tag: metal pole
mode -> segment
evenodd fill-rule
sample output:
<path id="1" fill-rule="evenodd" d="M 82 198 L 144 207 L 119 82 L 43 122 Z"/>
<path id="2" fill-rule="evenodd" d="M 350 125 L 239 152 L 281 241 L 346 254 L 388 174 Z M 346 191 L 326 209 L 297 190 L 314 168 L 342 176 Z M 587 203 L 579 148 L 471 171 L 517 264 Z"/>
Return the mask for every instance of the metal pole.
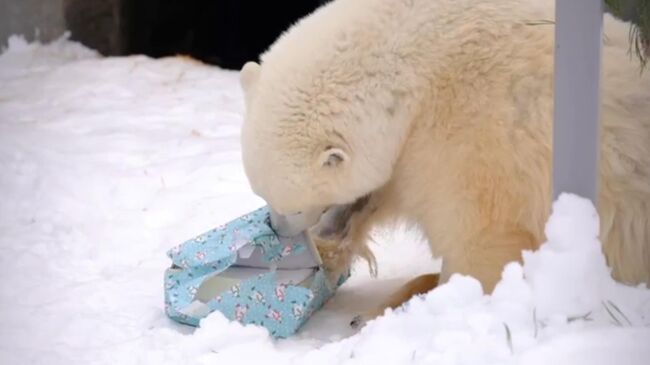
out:
<path id="1" fill-rule="evenodd" d="M 592 200 L 597 205 L 598 188 L 599 132 L 600 82 L 601 49 L 603 14 L 602 0 L 556 0 L 555 39 L 555 75 L 553 149 L 553 198 L 564 192 L 573 193 Z"/>

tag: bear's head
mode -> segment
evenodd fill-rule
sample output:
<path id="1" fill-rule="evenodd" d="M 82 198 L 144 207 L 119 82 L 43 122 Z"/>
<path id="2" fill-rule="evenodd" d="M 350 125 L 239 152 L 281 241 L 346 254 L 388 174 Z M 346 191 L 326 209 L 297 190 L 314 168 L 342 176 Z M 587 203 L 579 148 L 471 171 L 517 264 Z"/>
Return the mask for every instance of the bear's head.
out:
<path id="1" fill-rule="evenodd" d="M 349 38 L 342 37 L 341 43 L 300 38 L 303 33 L 284 37 L 262 56 L 261 65 L 250 61 L 240 71 L 240 83 L 244 92 L 246 109 L 241 138 L 244 169 L 253 191 L 262 198 L 277 212 L 283 215 L 291 215 L 300 213 L 318 215 L 331 206 L 349 204 L 379 188 L 389 181 L 409 129 L 411 112 L 405 102 L 407 86 L 396 81 L 394 75 L 386 75 L 375 55 L 356 52 Z"/>

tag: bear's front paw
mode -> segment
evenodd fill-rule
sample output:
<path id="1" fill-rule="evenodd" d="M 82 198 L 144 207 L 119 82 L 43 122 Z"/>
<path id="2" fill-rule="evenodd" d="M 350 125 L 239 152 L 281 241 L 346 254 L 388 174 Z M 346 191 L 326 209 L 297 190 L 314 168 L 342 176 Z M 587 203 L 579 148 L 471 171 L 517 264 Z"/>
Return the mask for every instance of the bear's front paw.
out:
<path id="1" fill-rule="evenodd" d="M 321 258 L 323 262 L 323 266 L 326 270 L 328 274 L 328 279 L 332 282 L 338 282 L 339 278 L 349 272 L 354 256 L 354 254 L 350 248 L 345 246 L 338 240 L 326 240 L 317 236 L 312 235 L 311 238 L 320 254 Z"/>

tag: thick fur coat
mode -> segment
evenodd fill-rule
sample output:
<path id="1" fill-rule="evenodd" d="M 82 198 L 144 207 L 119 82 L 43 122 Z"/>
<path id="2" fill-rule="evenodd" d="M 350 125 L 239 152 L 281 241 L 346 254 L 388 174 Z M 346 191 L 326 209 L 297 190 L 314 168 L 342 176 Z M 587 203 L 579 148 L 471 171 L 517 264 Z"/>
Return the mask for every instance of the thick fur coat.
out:
<path id="1" fill-rule="evenodd" d="M 345 270 L 357 255 L 373 259 L 366 245 L 373 227 L 402 220 L 420 228 L 428 240 L 433 254 L 444 259 L 440 281 L 445 282 L 453 272 L 474 275 L 491 292 L 505 263 L 521 259 L 521 249 L 534 249 L 545 240 L 543 229 L 550 212 L 551 200 L 554 24 L 553 0 L 335 0 L 294 25 L 262 56 L 261 66 L 250 62 L 242 70 L 241 79 L 246 98 L 246 116 L 242 132 L 243 161 L 252 189 L 281 214 L 317 215 L 328 207 L 363 201 L 349 212 L 338 234 L 314 235 L 329 266 L 336 271 Z M 606 257 L 616 279 L 629 283 L 650 283 L 650 72 L 641 73 L 638 59 L 628 53 L 628 25 L 606 15 L 604 28 L 599 207 L 601 236 Z"/>

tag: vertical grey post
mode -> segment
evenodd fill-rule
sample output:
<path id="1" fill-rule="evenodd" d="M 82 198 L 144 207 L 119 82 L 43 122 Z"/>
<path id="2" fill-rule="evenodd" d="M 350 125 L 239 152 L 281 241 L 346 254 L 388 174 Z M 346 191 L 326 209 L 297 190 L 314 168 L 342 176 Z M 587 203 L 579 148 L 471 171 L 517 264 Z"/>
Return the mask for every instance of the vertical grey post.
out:
<path id="1" fill-rule="evenodd" d="M 597 204 L 598 181 L 599 139 L 600 74 L 603 13 L 602 0 L 556 0 L 555 41 L 555 83 L 553 145 L 553 198 L 564 192 L 577 194 Z"/>

